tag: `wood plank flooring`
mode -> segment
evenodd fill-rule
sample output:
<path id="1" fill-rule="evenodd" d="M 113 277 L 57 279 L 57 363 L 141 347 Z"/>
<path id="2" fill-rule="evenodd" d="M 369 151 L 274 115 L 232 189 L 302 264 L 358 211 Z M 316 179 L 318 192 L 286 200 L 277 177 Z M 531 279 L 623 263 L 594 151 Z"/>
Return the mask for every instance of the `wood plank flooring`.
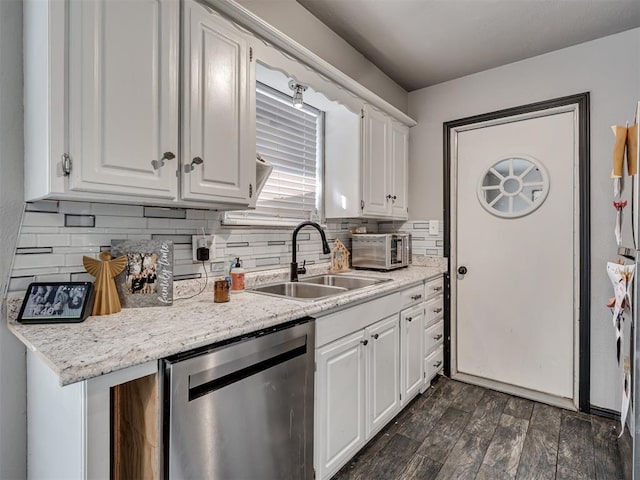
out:
<path id="1" fill-rule="evenodd" d="M 490 390 L 440 377 L 426 393 L 420 396 L 380 433 L 335 476 L 333 480 L 445 480 L 554 480 L 624 480 L 623 465 L 617 439 L 619 425 L 612 420 L 564 410 Z"/>

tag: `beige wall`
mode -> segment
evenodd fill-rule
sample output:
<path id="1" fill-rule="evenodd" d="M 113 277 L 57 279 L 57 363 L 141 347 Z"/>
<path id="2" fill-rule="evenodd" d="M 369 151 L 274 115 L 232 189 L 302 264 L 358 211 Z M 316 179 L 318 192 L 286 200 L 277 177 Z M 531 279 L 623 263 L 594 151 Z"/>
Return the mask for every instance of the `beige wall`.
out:
<path id="1" fill-rule="evenodd" d="M 409 113 L 419 124 L 410 131 L 410 214 L 412 218 L 443 218 L 443 122 L 507 108 L 588 91 L 591 95 L 591 266 L 591 401 L 594 405 L 620 411 L 620 380 L 615 355 L 615 339 L 609 311 L 604 305 L 613 292 L 605 271 L 606 261 L 616 260 L 616 246 L 613 233 L 615 216 L 611 206 L 612 190 L 610 158 L 613 140 L 609 125 L 632 121 L 637 102 L 640 98 L 640 28 L 614 35 L 412 92 L 409 96 Z"/>
<path id="2" fill-rule="evenodd" d="M 377 67 L 363 56 L 303 7 L 294 0 L 235 0 L 241 5 L 283 33 L 302 45 L 370 90 L 403 112 L 408 113 L 407 92 L 387 76 Z"/>

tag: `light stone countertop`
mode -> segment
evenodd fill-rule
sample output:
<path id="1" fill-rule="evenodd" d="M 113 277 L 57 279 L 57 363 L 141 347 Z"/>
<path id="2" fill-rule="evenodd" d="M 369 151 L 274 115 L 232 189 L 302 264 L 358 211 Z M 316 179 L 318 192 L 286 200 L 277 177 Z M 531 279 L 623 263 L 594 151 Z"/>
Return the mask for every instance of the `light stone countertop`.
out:
<path id="1" fill-rule="evenodd" d="M 6 304 L 10 330 L 31 350 L 38 353 L 58 376 L 61 385 L 66 385 L 204 346 L 280 324 L 306 316 L 318 316 L 410 286 L 446 272 L 447 258 L 414 258 L 414 266 L 389 272 L 355 271 L 350 273 L 364 276 L 392 278 L 392 281 L 352 291 L 317 301 L 299 301 L 248 292 L 232 293 L 230 303 L 213 303 L 211 281 L 203 293 L 191 299 L 176 300 L 199 291 L 202 285 L 199 280 L 176 282 L 174 305 L 167 307 L 127 308 L 116 314 L 88 318 L 83 323 L 66 324 L 23 325 L 15 322 L 24 295 L 9 297 Z M 287 268 L 273 271 L 247 273 L 246 281 L 248 286 L 287 279 Z M 325 273 L 328 265 L 308 266 L 309 274 Z"/>

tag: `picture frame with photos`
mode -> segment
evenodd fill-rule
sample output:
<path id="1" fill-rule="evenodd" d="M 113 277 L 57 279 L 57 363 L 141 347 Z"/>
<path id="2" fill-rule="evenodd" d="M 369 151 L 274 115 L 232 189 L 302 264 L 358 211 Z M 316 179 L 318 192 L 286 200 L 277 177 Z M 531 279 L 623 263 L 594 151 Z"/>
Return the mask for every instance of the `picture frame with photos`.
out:
<path id="1" fill-rule="evenodd" d="M 29 285 L 18 316 L 17 321 L 24 324 L 63 323 L 78 323 L 83 321 L 91 314 L 94 300 L 94 287 L 92 282 L 34 282 Z"/>
<path id="2" fill-rule="evenodd" d="M 119 297 L 123 308 L 162 306 L 170 306 L 173 302 L 173 242 L 162 240 L 112 240 L 111 253 L 114 258 L 122 256 L 127 256 L 127 266 L 115 279 Z"/>

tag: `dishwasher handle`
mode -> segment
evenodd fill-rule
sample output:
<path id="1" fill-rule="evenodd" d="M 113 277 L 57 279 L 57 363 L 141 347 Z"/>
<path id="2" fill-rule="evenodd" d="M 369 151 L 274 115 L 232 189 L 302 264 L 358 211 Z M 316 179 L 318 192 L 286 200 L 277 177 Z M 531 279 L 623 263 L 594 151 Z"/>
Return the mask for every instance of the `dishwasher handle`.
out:
<path id="1" fill-rule="evenodd" d="M 249 377 L 292 359 L 306 354 L 308 346 L 307 335 L 305 334 L 270 347 L 232 360 L 200 372 L 189 375 L 189 388 L 188 397 L 191 401 Z"/>

